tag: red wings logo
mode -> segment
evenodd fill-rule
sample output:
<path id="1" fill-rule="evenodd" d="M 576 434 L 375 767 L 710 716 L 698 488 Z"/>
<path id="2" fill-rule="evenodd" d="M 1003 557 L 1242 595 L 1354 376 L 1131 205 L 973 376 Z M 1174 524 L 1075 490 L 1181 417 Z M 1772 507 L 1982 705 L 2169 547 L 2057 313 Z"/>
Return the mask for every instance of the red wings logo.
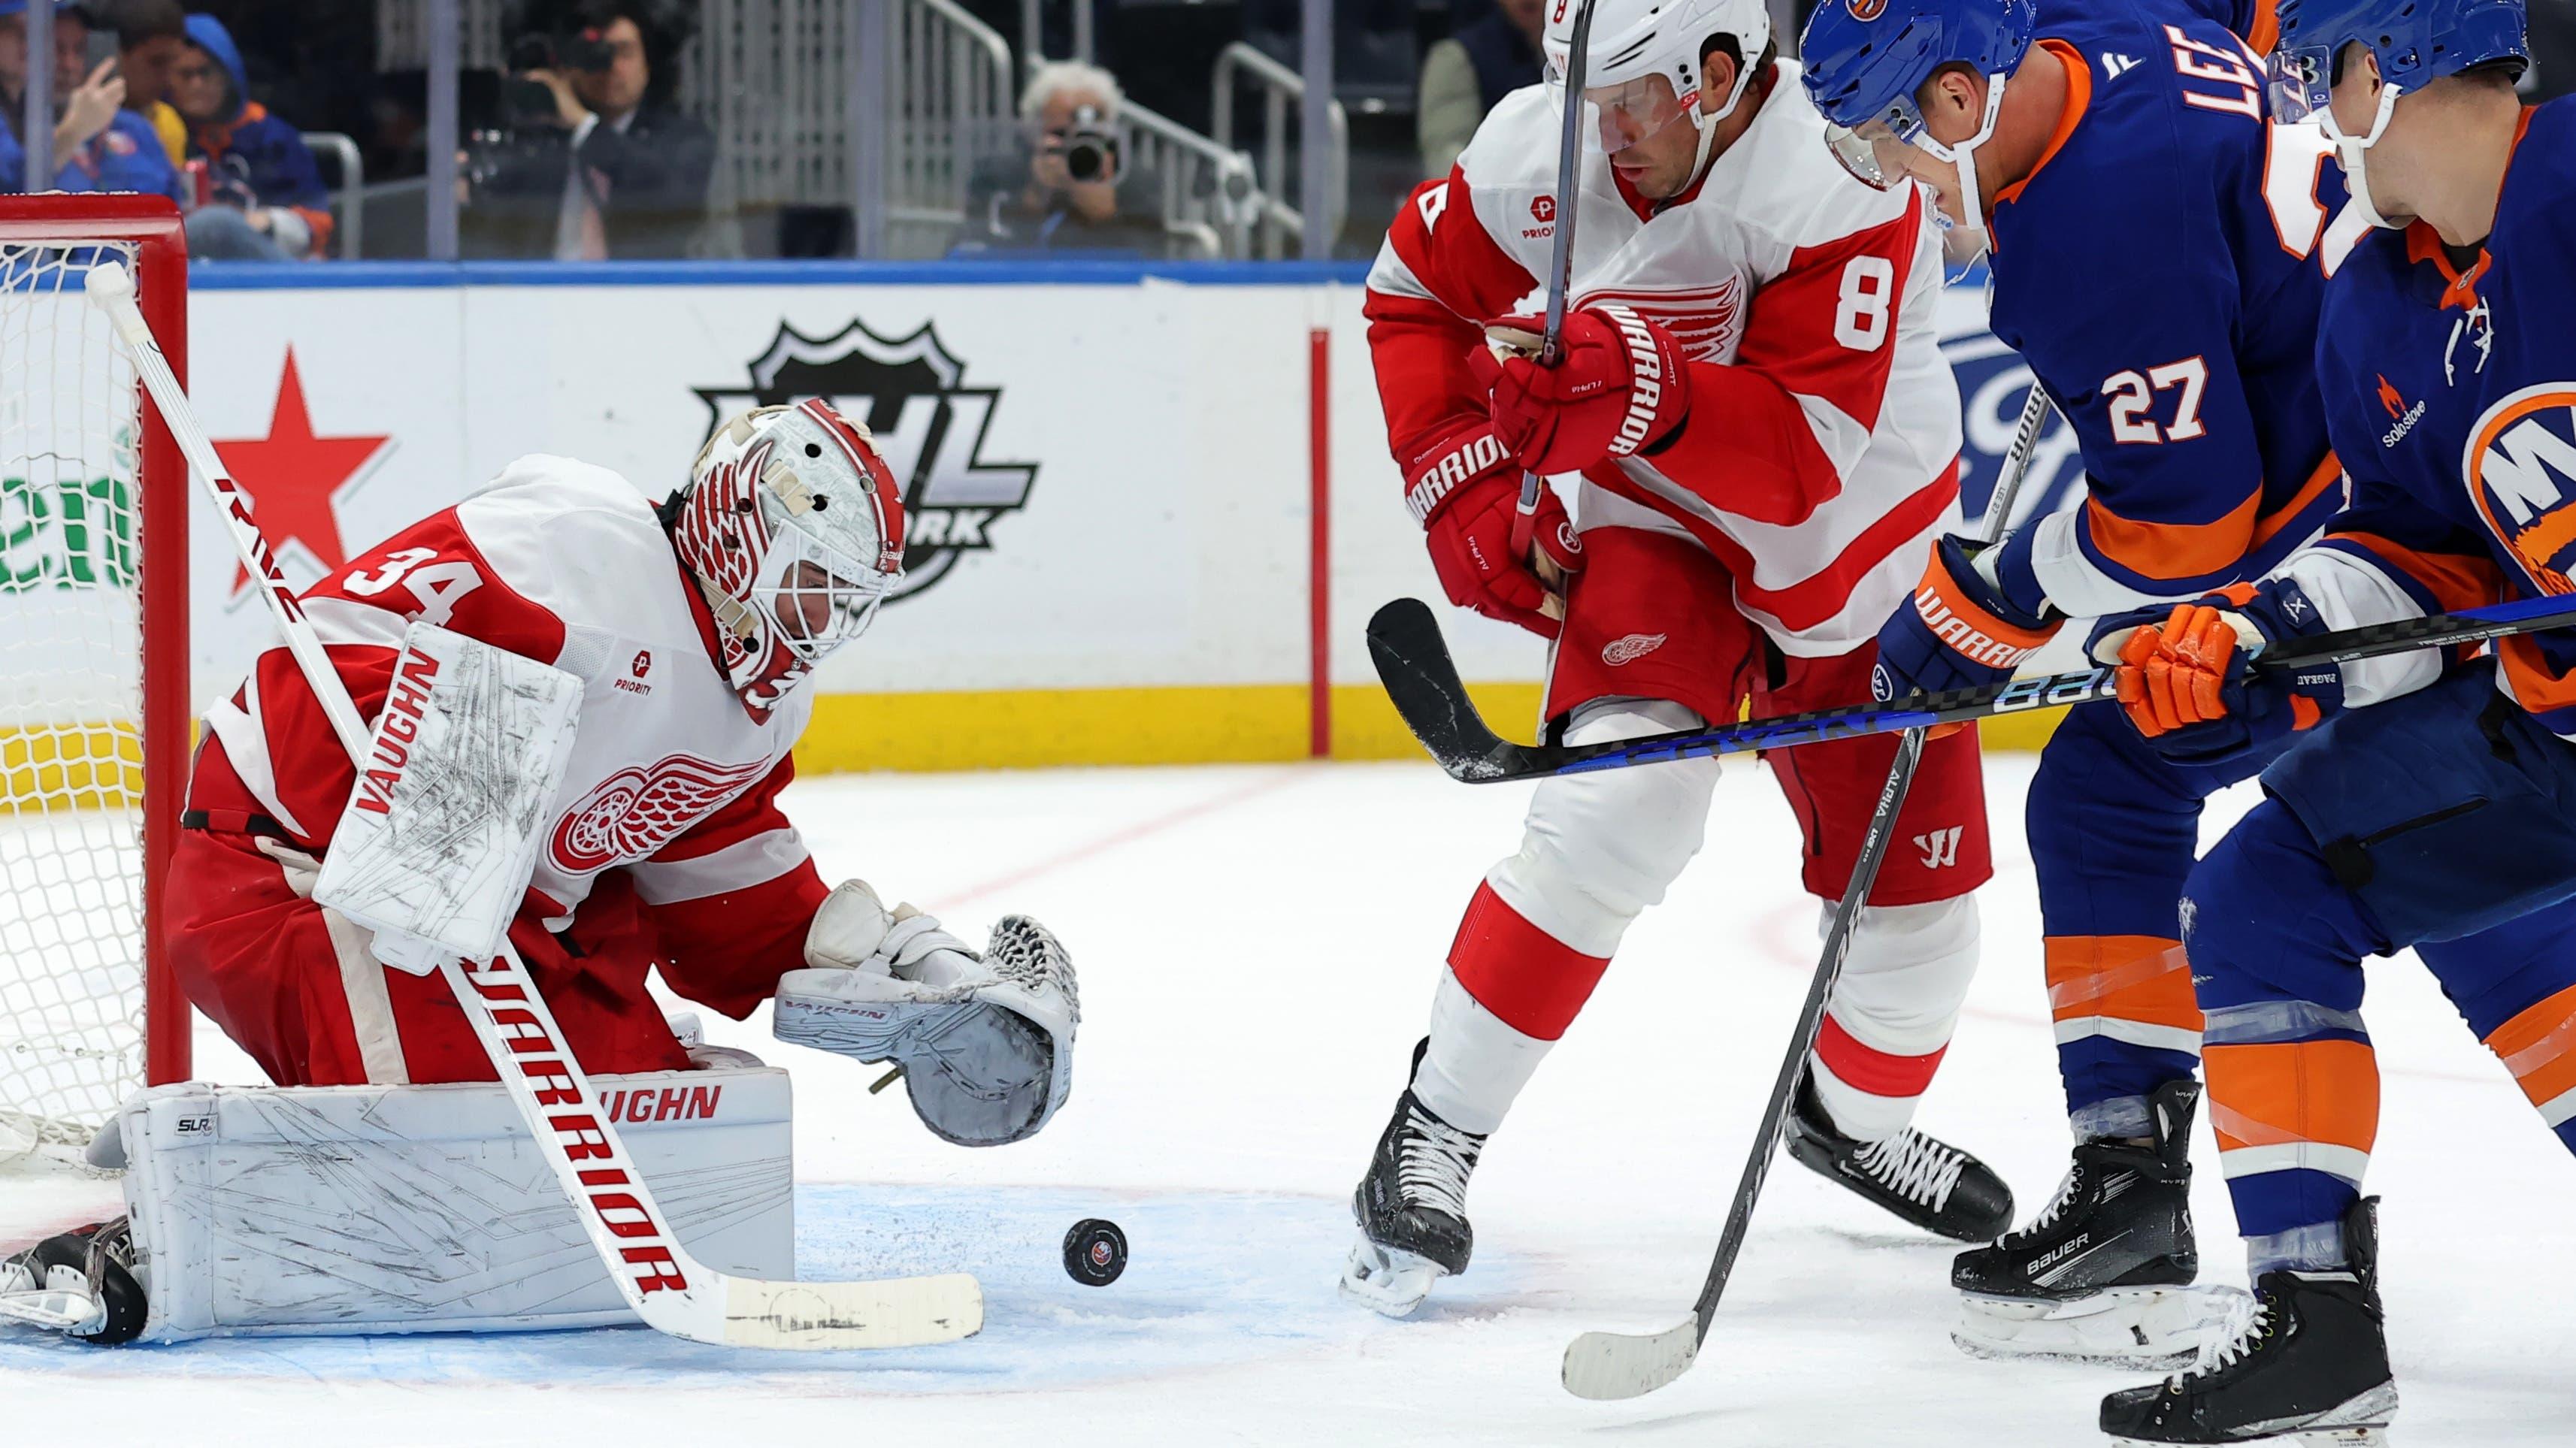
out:
<path id="1" fill-rule="evenodd" d="M 768 764 L 721 765 L 684 755 L 673 755 L 643 769 L 627 768 L 611 776 L 564 814 L 552 835 L 550 850 L 554 864 L 568 873 L 588 874 L 618 863 L 646 858 L 768 771 Z"/>
<path id="2" fill-rule="evenodd" d="M 1607 289 L 1586 293 L 1580 300 L 1584 308 L 1609 303 L 1621 304 L 1670 331 L 1689 361 L 1723 361 L 1740 334 L 1744 311 L 1742 277 L 1732 275 L 1716 285 L 1678 290 L 1631 290 Z"/>

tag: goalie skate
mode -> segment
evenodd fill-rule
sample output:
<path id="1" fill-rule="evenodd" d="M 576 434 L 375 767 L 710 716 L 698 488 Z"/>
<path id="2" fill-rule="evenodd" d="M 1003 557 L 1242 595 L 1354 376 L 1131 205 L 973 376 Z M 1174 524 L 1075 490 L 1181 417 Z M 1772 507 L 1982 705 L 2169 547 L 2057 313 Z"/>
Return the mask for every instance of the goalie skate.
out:
<path id="1" fill-rule="evenodd" d="M 127 1220 L 123 1218 L 56 1236 L 0 1263 L 0 1321 L 15 1321 L 102 1345 L 131 1342 L 143 1329 L 147 1317 L 145 1289 L 133 1270 L 133 1244 Z"/>

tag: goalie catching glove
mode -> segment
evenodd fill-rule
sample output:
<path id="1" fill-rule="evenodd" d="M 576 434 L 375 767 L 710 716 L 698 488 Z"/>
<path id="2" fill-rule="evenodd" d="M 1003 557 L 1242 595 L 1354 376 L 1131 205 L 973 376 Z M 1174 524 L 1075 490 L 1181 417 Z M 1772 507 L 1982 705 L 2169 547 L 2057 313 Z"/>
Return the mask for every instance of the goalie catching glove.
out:
<path id="1" fill-rule="evenodd" d="M 873 1063 L 891 1060 L 901 1067 L 914 1111 L 933 1133 L 955 1144 L 978 1147 L 1008 1144 L 1036 1134 L 1069 1095 L 1071 1058 L 1080 1011 L 1074 969 L 1060 942 L 1027 916 L 1004 916 L 980 956 L 928 915 L 904 904 L 889 911 L 864 881 L 841 884 L 815 914 L 804 951 L 810 968 L 786 972 L 779 980 L 773 1029 L 776 1038 Z"/>

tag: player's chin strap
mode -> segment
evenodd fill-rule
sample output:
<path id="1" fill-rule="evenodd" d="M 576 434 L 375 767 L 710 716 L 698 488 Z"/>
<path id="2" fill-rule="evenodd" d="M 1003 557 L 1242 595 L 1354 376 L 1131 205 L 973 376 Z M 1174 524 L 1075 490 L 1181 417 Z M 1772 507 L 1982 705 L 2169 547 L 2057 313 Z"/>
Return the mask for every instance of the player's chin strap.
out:
<path id="1" fill-rule="evenodd" d="M 1934 204 L 1932 208 L 1942 233 L 1944 260 L 1953 267 L 1965 268 L 1984 256 L 1990 241 L 1984 220 L 1982 191 L 1974 153 L 1992 138 L 1997 127 L 2007 76 L 2001 72 L 1986 75 L 1987 92 L 1981 125 L 1974 135 L 1955 145 L 1943 144 L 1924 130 L 1913 143 L 1928 154 L 1957 168 L 1961 219 L 1953 221 Z"/>
<path id="2" fill-rule="evenodd" d="M 2382 138 L 2392 119 L 2394 106 L 2404 88 L 2394 83 L 2383 83 L 2371 129 L 2366 136 L 2354 137 L 2342 133 L 2330 107 L 2321 111 L 2319 117 L 2325 132 L 2335 145 L 2342 168 L 2346 174 L 2350 203 L 2373 227 L 2384 229 L 2403 229 L 2400 225 L 2387 219 L 2371 195 L 2365 168 L 2365 155 Z"/>

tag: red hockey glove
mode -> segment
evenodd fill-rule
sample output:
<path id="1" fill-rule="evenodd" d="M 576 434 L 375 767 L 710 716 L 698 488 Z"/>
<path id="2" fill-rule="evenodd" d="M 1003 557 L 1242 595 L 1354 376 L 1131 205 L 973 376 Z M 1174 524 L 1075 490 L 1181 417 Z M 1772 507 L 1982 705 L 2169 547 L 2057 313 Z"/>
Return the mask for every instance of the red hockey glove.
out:
<path id="1" fill-rule="evenodd" d="M 1470 355 L 1471 370 L 1491 390 L 1490 411 L 1495 431 L 1521 466 L 1546 475 L 1578 471 L 1606 459 L 1631 455 L 1665 440 L 1681 423 L 1689 407 L 1689 378 L 1680 347 L 1669 332 L 1624 306 L 1612 304 L 1584 308 L 1566 315 L 1559 363 L 1543 368 L 1535 357 L 1543 319 L 1513 316 L 1488 325 L 1489 345 Z"/>
<path id="2" fill-rule="evenodd" d="M 1431 560 L 1450 601 L 1554 639 L 1562 616 L 1561 577 L 1582 568 L 1581 546 L 1564 508 L 1552 490 L 1542 489 L 1530 557 L 1513 557 L 1509 543 L 1522 475 L 1489 425 L 1462 422 L 1423 442 L 1405 462 L 1408 507 L 1424 526 Z"/>

